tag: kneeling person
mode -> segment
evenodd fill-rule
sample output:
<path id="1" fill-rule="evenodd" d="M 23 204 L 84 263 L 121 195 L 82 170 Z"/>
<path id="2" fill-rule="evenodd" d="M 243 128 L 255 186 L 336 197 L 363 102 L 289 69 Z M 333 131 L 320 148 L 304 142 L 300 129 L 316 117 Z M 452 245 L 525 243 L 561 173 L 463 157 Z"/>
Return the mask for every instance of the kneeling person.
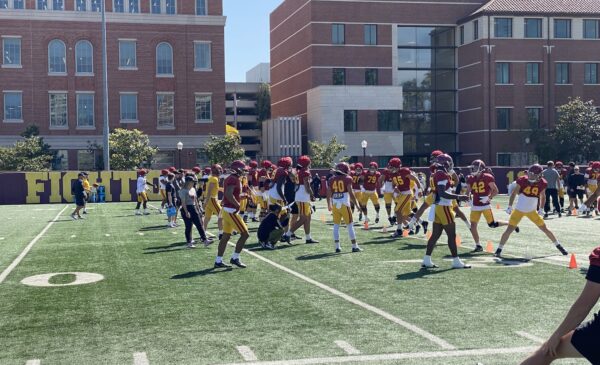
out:
<path id="1" fill-rule="evenodd" d="M 288 225 L 285 217 L 282 223 L 280 220 L 280 216 L 282 209 L 281 205 L 274 204 L 269 206 L 269 213 L 264 217 L 259 226 L 257 234 L 261 247 L 271 250 L 275 248 L 276 243 L 280 241 L 284 233 L 284 227 Z"/>

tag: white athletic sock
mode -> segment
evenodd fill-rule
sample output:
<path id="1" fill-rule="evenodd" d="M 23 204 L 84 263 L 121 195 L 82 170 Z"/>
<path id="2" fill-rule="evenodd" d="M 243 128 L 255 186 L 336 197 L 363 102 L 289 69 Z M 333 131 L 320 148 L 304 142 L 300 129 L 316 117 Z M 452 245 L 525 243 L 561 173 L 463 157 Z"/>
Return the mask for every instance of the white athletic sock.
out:
<path id="1" fill-rule="evenodd" d="M 335 242 L 339 242 L 339 230 L 340 226 L 336 224 L 334 224 L 333 228 L 333 232 L 334 240 Z"/>
<path id="2" fill-rule="evenodd" d="M 250 219 L 254 219 L 255 217 L 255 213 L 253 212 L 252 211 L 249 215 Z"/>
<path id="3" fill-rule="evenodd" d="M 558 246 L 561 244 L 559 243 L 561 242 L 557 241 L 553 243 L 556 245 L 554 246 Z"/>
<path id="4" fill-rule="evenodd" d="M 349 224 L 347 227 L 350 240 L 355 240 L 356 238 L 355 229 L 354 231 L 354 226 L 353 224 Z"/>
<path id="5" fill-rule="evenodd" d="M 335 243 L 335 247 L 336 249 L 340 249 L 341 251 L 341 246 L 339 241 L 336 241 Z"/>
<path id="6" fill-rule="evenodd" d="M 222 263 L 222 256 L 217 256 L 216 259 L 216 263 Z"/>
<path id="7" fill-rule="evenodd" d="M 357 243 L 353 243 L 352 246 L 352 248 L 358 248 L 358 244 Z"/>
<path id="8" fill-rule="evenodd" d="M 311 240 L 312 238 L 309 232 L 307 235 L 306 233 L 306 240 Z"/>
<path id="9" fill-rule="evenodd" d="M 433 265 L 432 260 L 430 255 L 425 255 L 423 260 L 423 264 L 427 266 L 429 266 Z"/>
<path id="10" fill-rule="evenodd" d="M 223 230 L 219 230 L 218 233 L 220 235 L 224 234 L 223 233 Z"/>
<path id="11" fill-rule="evenodd" d="M 457 265 L 462 263 L 462 262 L 458 256 L 456 257 L 454 257 L 453 260 L 453 264 Z"/>
<path id="12" fill-rule="evenodd" d="M 504 245 L 505 244 L 499 244 L 498 249 L 503 249 Z"/>
<path id="13" fill-rule="evenodd" d="M 239 253 L 234 252 L 232 255 L 232 259 L 235 260 L 239 259 L 240 255 Z"/>
<path id="14" fill-rule="evenodd" d="M 475 246 L 480 246 L 482 245 L 478 242 L 474 243 L 477 245 Z"/>

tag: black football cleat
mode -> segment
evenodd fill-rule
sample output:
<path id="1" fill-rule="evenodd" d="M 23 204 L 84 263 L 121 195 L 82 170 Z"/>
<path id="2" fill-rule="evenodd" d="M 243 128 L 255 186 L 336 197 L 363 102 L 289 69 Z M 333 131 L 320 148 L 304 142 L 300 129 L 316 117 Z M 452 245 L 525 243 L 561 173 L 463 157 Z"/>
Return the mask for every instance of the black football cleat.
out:
<path id="1" fill-rule="evenodd" d="M 519 226 L 515 227 L 515 232 L 518 233 L 520 232 L 520 228 L 518 227 Z"/>
<path id="2" fill-rule="evenodd" d="M 421 227 L 422 226 L 418 225 L 415 227 L 415 233 L 416 235 L 419 234 Z"/>
<path id="3" fill-rule="evenodd" d="M 426 234 L 427 234 L 428 230 L 428 224 L 430 224 L 426 221 L 423 221 L 422 223 L 423 229 L 423 233 Z"/>
<path id="4" fill-rule="evenodd" d="M 297 236 L 297 235 L 293 233 L 291 236 L 292 241 L 293 240 L 298 240 L 303 238 L 299 236 Z"/>
<path id="5" fill-rule="evenodd" d="M 375 222 L 377 225 L 379 222 L 379 217 L 376 217 Z"/>
<path id="6" fill-rule="evenodd" d="M 340 248 L 336 248 L 335 251 L 335 253 L 341 253 L 342 252 Z"/>
<path id="7" fill-rule="evenodd" d="M 223 234 L 219 234 L 218 236 L 219 242 L 222 238 Z"/>
<path id="8" fill-rule="evenodd" d="M 309 239 L 304 242 L 307 244 L 316 244 L 320 242 L 317 240 L 311 239 Z"/>
<path id="9" fill-rule="evenodd" d="M 409 232 L 409 236 L 411 236 L 415 235 L 415 231 L 411 230 Z"/>
<path id="10" fill-rule="evenodd" d="M 483 252 L 483 247 L 480 245 L 476 245 L 475 249 L 471 252 L 477 253 L 475 252 Z"/>
<path id="11" fill-rule="evenodd" d="M 230 259 L 230 264 L 237 266 L 239 268 L 246 268 L 247 266 L 241 262 L 239 258 L 237 259 L 232 259 L 234 258 Z"/>
<path id="12" fill-rule="evenodd" d="M 231 266 L 224 263 L 225 262 L 221 262 L 219 263 L 215 262 L 214 264 L 214 268 L 231 268 Z"/>
<path id="13" fill-rule="evenodd" d="M 559 244 L 555 247 L 561 252 L 561 254 L 565 256 L 568 255 L 568 252 L 565 250 L 563 246 Z"/>
<path id="14" fill-rule="evenodd" d="M 289 236 L 284 234 L 281 239 L 280 242 L 290 244 L 291 246 L 291 237 Z"/>
<path id="15" fill-rule="evenodd" d="M 362 249 L 359 247 L 353 247 L 352 250 L 353 253 L 362 252 Z"/>
<path id="16" fill-rule="evenodd" d="M 422 264 L 421 267 L 423 269 L 431 269 L 438 268 L 438 266 L 434 264 L 433 264 L 430 266 L 428 266 L 424 264 Z"/>
<path id="17" fill-rule="evenodd" d="M 500 258 L 501 258 L 502 250 L 503 249 L 499 248 L 495 251 L 494 255 L 495 257 Z"/>

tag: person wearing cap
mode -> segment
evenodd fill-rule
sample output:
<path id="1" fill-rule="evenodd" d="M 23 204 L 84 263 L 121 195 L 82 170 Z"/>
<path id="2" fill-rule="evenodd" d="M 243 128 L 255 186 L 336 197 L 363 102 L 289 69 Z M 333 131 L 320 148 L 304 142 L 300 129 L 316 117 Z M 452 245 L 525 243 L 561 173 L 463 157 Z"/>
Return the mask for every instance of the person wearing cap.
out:
<path id="1" fill-rule="evenodd" d="M 194 175 L 187 175 L 184 181 L 184 185 L 179 192 L 179 197 L 182 203 L 181 206 L 181 213 L 185 226 L 185 235 L 188 248 L 195 248 L 195 242 L 192 237 L 192 228 L 195 226 L 205 247 L 206 247 L 212 243 L 212 241 L 208 239 L 200 218 L 200 210 L 194 185 L 197 181 Z"/>
<path id="2" fill-rule="evenodd" d="M 140 208 L 143 204 L 143 214 L 148 215 L 149 213 L 147 208 L 148 196 L 147 198 L 146 187 L 147 186 L 146 173 L 147 173 L 145 169 L 139 169 L 138 174 L 136 191 L 137 197 L 137 204 L 135 210 L 136 210 L 135 215 L 142 215 Z"/>
<path id="3" fill-rule="evenodd" d="M 600 247 L 596 247 L 590 255 L 590 265 L 586 275 L 586 283 L 580 295 L 572 306 L 561 324 L 545 343 L 533 354 L 520 365 L 535 365 L 550 364 L 558 359 L 571 358 L 584 358 L 593 364 L 600 364 L 600 310 L 591 321 L 582 323 L 600 299 Z"/>
<path id="4" fill-rule="evenodd" d="M 269 206 L 269 214 L 266 215 L 259 225 L 257 232 L 257 237 L 262 248 L 271 250 L 275 249 L 275 245 L 280 241 L 284 233 L 284 228 L 287 224 L 286 217 L 280 220 L 281 206 L 275 204 Z"/>
<path id="5" fill-rule="evenodd" d="M 84 208 L 85 204 L 85 192 L 83 182 L 85 176 L 81 171 L 78 175 L 78 179 L 73 183 L 72 188 L 72 192 L 74 196 L 76 207 L 74 211 L 71 215 L 72 220 L 83 219 L 79 212 Z"/>
<path id="6" fill-rule="evenodd" d="M 83 214 L 87 214 L 87 201 L 89 200 L 91 193 L 91 187 L 88 179 L 89 177 L 88 173 L 86 172 L 81 172 L 82 175 L 83 173 L 83 184 L 85 197 L 84 198 L 84 203 Z"/>
<path id="7" fill-rule="evenodd" d="M 161 204 L 159 211 L 162 215 L 164 209 L 167 204 L 166 185 L 166 184 L 168 177 L 169 172 L 167 169 L 163 169 L 159 178 L 159 188 L 160 194 L 162 199 Z"/>

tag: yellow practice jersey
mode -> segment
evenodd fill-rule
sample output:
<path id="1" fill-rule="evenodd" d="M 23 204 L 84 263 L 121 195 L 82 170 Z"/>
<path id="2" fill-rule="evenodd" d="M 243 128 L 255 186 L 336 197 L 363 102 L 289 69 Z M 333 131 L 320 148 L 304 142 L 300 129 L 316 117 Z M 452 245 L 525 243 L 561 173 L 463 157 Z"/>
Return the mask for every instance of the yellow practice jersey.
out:
<path id="1" fill-rule="evenodd" d="M 84 179 L 83 182 L 83 186 L 85 191 L 90 191 L 90 184 L 88 180 L 86 179 Z"/>
<path id="2" fill-rule="evenodd" d="M 218 197 L 219 187 L 219 178 L 215 176 L 209 176 L 206 185 L 206 194 L 207 194 L 212 185 L 212 189 L 211 194 L 208 198 L 216 198 Z"/>

